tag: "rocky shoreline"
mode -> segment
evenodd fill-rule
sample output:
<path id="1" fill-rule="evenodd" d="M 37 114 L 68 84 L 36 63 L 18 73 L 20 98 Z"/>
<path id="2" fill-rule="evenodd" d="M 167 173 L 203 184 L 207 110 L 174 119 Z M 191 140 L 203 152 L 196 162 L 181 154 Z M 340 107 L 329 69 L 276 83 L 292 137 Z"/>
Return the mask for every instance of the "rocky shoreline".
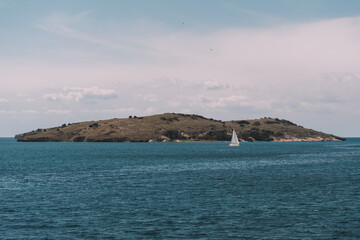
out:
<path id="1" fill-rule="evenodd" d="M 324 138 L 320 137 L 312 138 L 313 137 L 310 137 L 306 138 L 302 138 L 284 139 L 275 139 L 274 142 L 311 142 L 328 141 L 343 141 L 346 139 L 341 139 L 333 137 L 328 137 Z"/>

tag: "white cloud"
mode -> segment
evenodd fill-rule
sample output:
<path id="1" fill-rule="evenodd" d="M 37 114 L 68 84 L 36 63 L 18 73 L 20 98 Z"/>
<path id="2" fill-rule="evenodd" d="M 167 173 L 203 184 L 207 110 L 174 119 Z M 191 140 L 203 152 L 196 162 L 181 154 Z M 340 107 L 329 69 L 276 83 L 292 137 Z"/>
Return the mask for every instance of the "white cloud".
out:
<path id="1" fill-rule="evenodd" d="M 323 79 L 327 81 L 330 81 L 336 83 L 342 83 L 359 82 L 360 80 L 360 75 L 356 74 L 346 73 L 327 73 L 323 75 Z"/>
<path id="2" fill-rule="evenodd" d="M 0 98 L 0 103 L 4 103 L 8 102 L 8 100 L 4 98 Z"/>
<path id="3" fill-rule="evenodd" d="M 138 111 L 137 109 L 133 108 L 110 108 L 106 109 L 84 109 L 79 112 L 86 113 L 103 113 L 120 114 L 131 114 Z"/>
<path id="4" fill-rule="evenodd" d="M 134 94 L 135 98 L 138 99 L 149 102 L 157 102 L 159 100 L 159 96 L 154 94 Z"/>
<path id="5" fill-rule="evenodd" d="M 192 98 L 191 98 L 194 103 L 198 105 L 203 105 L 210 108 L 216 109 L 237 108 L 245 108 L 262 109 L 266 109 L 266 110 L 270 108 L 270 102 L 268 101 L 261 101 L 253 99 L 249 99 L 248 97 L 237 95 L 230 95 L 232 96 L 220 97 L 216 97 L 196 96 Z"/>
<path id="6" fill-rule="evenodd" d="M 299 104 L 300 108 L 302 111 L 311 112 L 331 112 L 341 107 L 341 105 L 337 103 L 330 103 L 306 102 L 300 102 Z"/>
<path id="7" fill-rule="evenodd" d="M 210 90 L 219 90 L 229 88 L 229 85 L 227 84 L 216 81 L 207 81 L 203 83 L 203 84 L 205 88 L 205 89 Z"/>
<path id="8" fill-rule="evenodd" d="M 95 86 L 95 87 L 86 88 L 74 87 L 67 88 L 63 88 L 60 92 L 56 93 L 45 94 L 43 97 L 44 99 L 49 100 L 55 101 L 62 100 L 67 100 L 79 102 L 81 100 L 96 100 L 94 99 L 100 100 L 98 99 L 103 100 L 117 98 L 117 94 L 115 90 L 109 89 L 102 89 Z"/>
<path id="9" fill-rule="evenodd" d="M 145 111 L 144 110 L 145 114 L 153 114 L 157 113 L 158 109 L 157 107 L 151 107 L 147 108 Z"/>
<path id="10" fill-rule="evenodd" d="M 44 113 L 49 114 L 54 114 L 65 115 L 70 113 L 71 112 L 70 110 L 56 109 L 50 109 L 48 110 Z"/>
<path id="11" fill-rule="evenodd" d="M 17 112 L 13 110 L 1 110 L 0 108 L 0 114 L 16 114 Z"/>
<path id="12" fill-rule="evenodd" d="M 23 110 L 20 112 L 24 113 L 33 114 L 38 114 L 39 112 L 35 110 Z"/>
<path id="13" fill-rule="evenodd" d="M 182 105 L 183 104 L 179 101 L 167 101 L 167 105 L 170 107 L 178 107 Z"/>

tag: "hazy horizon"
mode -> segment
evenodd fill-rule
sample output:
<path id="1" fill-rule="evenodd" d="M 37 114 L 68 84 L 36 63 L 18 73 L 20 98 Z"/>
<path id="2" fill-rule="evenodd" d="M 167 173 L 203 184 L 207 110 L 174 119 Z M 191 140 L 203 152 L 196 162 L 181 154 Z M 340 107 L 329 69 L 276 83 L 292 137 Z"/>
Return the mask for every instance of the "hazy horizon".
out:
<path id="1" fill-rule="evenodd" d="M 125 118 L 131 115 L 143 116 L 167 112 L 192 113 L 219 120 L 237 120 L 267 117 L 286 119 L 308 128 L 344 137 L 360 137 L 360 95 L 360 67 L 360 2 L 355 0 L 312 1 L 306 0 L 300 2 L 280 0 L 276 1 L 216 0 L 180 1 L 150 0 L 124 1 L 111 0 L 104 2 L 89 0 L 68 1 L 24 0 L 0 0 L 0 77 L 2 85 L 0 89 L 0 136 L 6 137 L 40 128 L 52 127 L 67 123 L 115 118 Z"/>

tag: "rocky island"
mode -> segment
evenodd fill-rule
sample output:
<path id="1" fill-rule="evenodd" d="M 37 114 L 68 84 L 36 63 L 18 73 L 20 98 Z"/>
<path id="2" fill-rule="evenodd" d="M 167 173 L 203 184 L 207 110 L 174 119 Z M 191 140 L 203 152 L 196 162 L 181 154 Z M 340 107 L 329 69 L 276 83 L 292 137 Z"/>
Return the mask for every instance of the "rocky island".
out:
<path id="1" fill-rule="evenodd" d="M 26 142 L 163 142 L 202 141 L 230 141 L 233 128 L 237 133 L 240 141 L 246 142 L 263 141 L 343 141 L 345 138 L 340 137 L 305 128 L 287 120 L 267 117 L 261 119 L 224 121 L 207 118 L 196 114 L 164 113 L 164 114 L 141 117 L 117 118 L 113 119 L 66 124 L 56 127 L 44 129 L 39 129 L 29 132 L 16 135 L 17 141 Z"/>

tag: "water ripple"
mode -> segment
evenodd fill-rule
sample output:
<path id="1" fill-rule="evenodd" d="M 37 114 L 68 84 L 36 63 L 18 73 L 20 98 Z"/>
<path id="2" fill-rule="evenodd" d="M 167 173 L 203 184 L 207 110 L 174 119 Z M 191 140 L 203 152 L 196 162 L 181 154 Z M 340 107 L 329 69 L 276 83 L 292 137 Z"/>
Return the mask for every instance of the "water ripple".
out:
<path id="1" fill-rule="evenodd" d="M 123 144 L 39 143 L 19 144 L 13 141 L 0 142 L 0 237 L 6 239 L 338 239 L 360 239 L 360 140 L 354 139 L 346 142 L 332 143 L 247 143 L 238 148 L 230 148 L 223 143 L 165 144 Z"/>

